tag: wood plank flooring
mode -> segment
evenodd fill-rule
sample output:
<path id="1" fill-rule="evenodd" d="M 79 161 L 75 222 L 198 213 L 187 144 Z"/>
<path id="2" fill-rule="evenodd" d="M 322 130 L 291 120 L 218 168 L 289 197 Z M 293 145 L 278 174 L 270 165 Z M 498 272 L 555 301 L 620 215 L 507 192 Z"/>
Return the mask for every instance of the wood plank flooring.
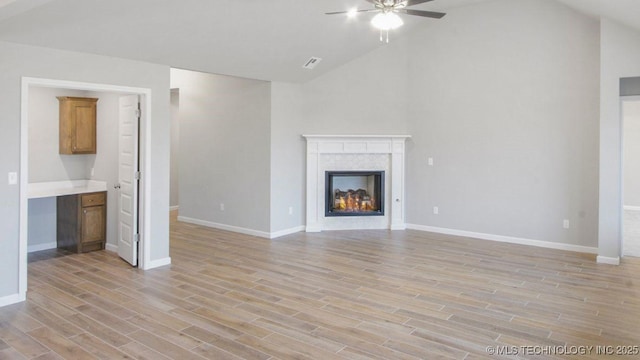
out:
<path id="1" fill-rule="evenodd" d="M 29 265 L 28 301 L 0 309 L 0 359 L 439 359 L 486 359 L 508 357 L 487 354 L 487 346 L 640 346 L 640 260 L 626 257 L 621 266 L 599 265 L 591 255 L 492 242 L 413 231 L 342 231 L 313 234 L 299 233 L 273 241 L 171 221 L 171 266 L 145 272 L 130 267 L 115 255 L 104 251 L 63 256 L 36 255 Z M 517 347 L 519 358 L 563 358 L 558 354 L 531 355 Z M 594 348 L 582 358 L 601 358 Z"/>

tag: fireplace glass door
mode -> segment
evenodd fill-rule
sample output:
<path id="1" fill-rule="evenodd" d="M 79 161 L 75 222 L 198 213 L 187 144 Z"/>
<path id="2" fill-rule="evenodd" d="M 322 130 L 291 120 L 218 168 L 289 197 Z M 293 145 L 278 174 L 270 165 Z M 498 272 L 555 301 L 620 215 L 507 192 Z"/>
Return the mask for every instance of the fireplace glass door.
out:
<path id="1" fill-rule="evenodd" d="M 325 174 L 326 199 L 325 204 L 325 216 L 384 216 L 384 171 L 327 171 Z"/>

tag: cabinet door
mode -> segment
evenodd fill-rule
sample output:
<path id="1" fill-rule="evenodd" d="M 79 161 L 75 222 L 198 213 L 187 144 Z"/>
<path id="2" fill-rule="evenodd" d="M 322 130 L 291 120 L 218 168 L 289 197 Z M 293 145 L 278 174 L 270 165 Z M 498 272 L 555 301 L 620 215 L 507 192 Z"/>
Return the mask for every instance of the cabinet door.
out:
<path id="1" fill-rule="evenodd" d="M 78 101 L 73 104 L 73 118 L 74 122 L 72 138 L 73 148 L 73 153 L 96 153 L 96 106 L 95 102 L 90 102 Z"/>
<path id="2" fill-rule="evenodd" d="M 96 132 L 97 98 L 67 97 L 58 97 L 60 102 L 59 127 L 59 154 L 96 154 Z"/>
<path id="3" fill-rule="evenodd" d="M 98 241 L 105 241 L 106 225 L 105 221 L 106 219 L 106 206 L 93 206 L 91 207 L 86 207 L 82 208 L 81 215 L 82 239 L 80 240 L 84 243 Z"/>

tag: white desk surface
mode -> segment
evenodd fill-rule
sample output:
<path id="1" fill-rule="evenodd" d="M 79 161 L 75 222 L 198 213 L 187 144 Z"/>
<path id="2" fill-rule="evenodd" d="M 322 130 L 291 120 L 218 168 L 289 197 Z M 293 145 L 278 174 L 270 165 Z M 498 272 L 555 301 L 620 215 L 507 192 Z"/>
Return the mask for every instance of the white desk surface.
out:
<path id="1" fill-rule="evenodd" d="M 86 193 L 103 191 L 107 191 L 107 185 L 105 181 L 87 180 L 72 180 L 68 181 L 43 182 L 35 183 L 28 183 L 28 199 L 50 197 Z"/>

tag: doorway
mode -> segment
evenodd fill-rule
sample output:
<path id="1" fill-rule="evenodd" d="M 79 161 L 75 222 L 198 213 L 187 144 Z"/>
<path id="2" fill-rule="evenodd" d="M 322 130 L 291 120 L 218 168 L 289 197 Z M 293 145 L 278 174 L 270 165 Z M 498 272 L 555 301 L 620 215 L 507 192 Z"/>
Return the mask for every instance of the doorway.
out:
<path id="1" fill-rule="evenodd" d="M 149 128 L 150 117 L 146 109 L 151 109 L 151 89 L 136 88 L 99 84 L 32 78 L 23 78 L 22 85 L 21 140 L 20 187 L 20 243 L 19 274 L 19 293 L 21 298 L 26 298 L 27 280 L 27 260 L 29 228 L 29 183 L 31 179 L 29 169 L 30 165 L 29 156 L 30 149 L 29 128 L 29 119 L 30 115 L 29 102 L 31 92 L 37 89 L 55 89 L 64 91 L 106 94 L 116 99 L 116 104 L 119 99 L 129 95 L 140 99 L 139 126 L 139 133 L 136 134 L 139 139 L 138 153 L 139 165 L 142 174 L 149 173 L 150 162 L 149 160 L 150 152 L 148 148 L 150 137 Z M 140 238 L 139 244 L 136 248 L 140 255 L 136 255 L 140 267 L 144 269 L 150 262 L 149 232 L 150 226 L 149 214 L 144 210 L 150 208 L 150 197 L 144 195 L 149 187 L 149 178 L 142 177 L 137 195 L 139 199 L 138 213 Z M 116 141 L 113 157 L 114 156 L 117 162 L 116 167 L 120 167 L 118 142 Z M 112 241 L 107 246 L 107 250 L 119 252 L 118 246 Z M 73 159 L 69 168 L 64 167 L 64 171 L 74 171 L 78 159 Z M 120 180 L 116 170 L 116 181 L 109 181 L 110 191 Z M 116 113 L 116 124 L 111 126 L 118 132 L 118 107 L 112 110 Z M 119 194 L 114 194 L 114 204 L 120 201 Z M 112 206 L 116 211 L 122 206 Z M 93 168 L 91 168 L 91 176 L 93 176 Z M 118 225 L 110 227 L 117 229 Z M 120 231 L 116 230 L 116 234 Z"/>
<path id="2" fill-rule="evenodd" d="M 623 219 L 622 256 L 629 256 L 640 257 L 640 96 L 623 96 L 621 103 L 623 138 L 623 197 Z"/>

